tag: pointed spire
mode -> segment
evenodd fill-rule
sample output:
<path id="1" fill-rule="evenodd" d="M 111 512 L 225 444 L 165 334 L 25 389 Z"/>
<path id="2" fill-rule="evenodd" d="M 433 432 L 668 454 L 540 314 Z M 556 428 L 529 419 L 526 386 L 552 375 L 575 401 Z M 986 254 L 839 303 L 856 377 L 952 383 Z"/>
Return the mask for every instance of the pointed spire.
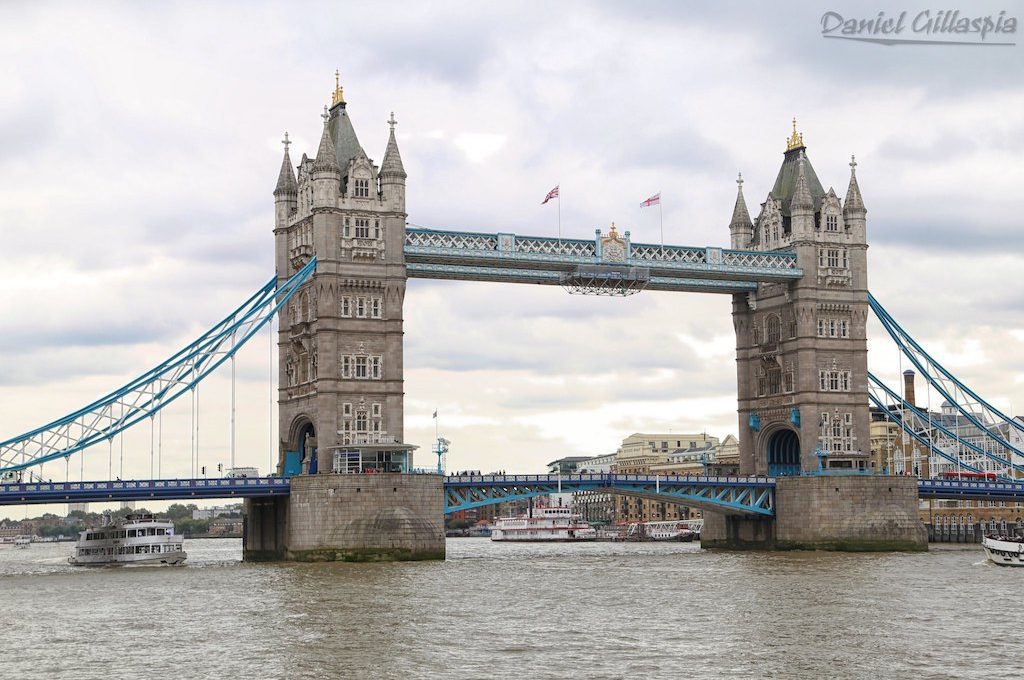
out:
<path id="1" fill-rule="evenodd" d="M 345 103 L 342 86 L 340 84 L 340 70 L 336 69 L 335 74 L 335 82 L 336 80 L 335 88 L 332 94 L 332 107 L 336 106 L 340 104 L 344 105 Z"/>
<path id="2" fill-rule="evenodd" d="M 739 173 L 737 181 L 738 188 L 736 200 L 732 217 L 730 224 L 730 229 L 734 229 L 740 227 L 752 230 L 753 226 L 745 201 L 742 188 L 743 182 L 742 173 Z"/>
<path id="3" fill-rule="evenodd" d="M 812 211 L 814 207 L 814 203 L 812 198 L 807 179 L 805 168 L 805 155 L 802 149 L 801 149 L 798 161 L 797 177 L 790 206 L 791 213 L 800 210 Z"/>
<path id="4" fill-rule="evenodd" d="M 843 211 L 844 216 L 854 215 L 863 217 L 866 213 L 866 209 L 863 202 L 856 176 L 856 168 L 857 164 L 852 154 L 850 163 L 851 171 L 851 176 Z"/>
<path id="5" fill-rule="evenodd" d="M 293 196 L 297 195 L 297 183 L 290 157 L 288 148 L 291 143 L 288 137 L 288 133 L 286 131 L 282 143 L 285 149 L 281 168 L 277 184 L 273 194 L 276 196 Z"/>
<path id="6" fill-rule="evenodd" d="M 313 167 L 313 172 L 323 171 L 340 173 L 340 169 L 338 163 L 335 148 L 330 136 L 328 124 L 329 118 L 327 107 L 325 105 L 323 114 L 324 126 L 322 135 Z"/>
<path id="7" fill-rule="evenodd" d="M 399 176 L 404 179 L 406 175 L 397 144 L 395 133 L 396 122 L 393 111 L 388 122 L 390 129 L 390 134 L 386 149 L 381 166 L 381 175 L 390 175 Z"/>

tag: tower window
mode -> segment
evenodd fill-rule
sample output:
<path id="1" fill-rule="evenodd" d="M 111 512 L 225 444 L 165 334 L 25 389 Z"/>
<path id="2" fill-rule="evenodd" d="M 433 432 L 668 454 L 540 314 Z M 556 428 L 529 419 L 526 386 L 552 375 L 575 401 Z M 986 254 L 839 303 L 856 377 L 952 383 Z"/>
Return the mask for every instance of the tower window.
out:
<path id="1" fill-rule="evenodd" d="M 826 231 L 837 232 L 838 230 L 838 216 L 833 214 L 828 214 L 825 219 L 826 223 Z"/>
<path id="2" fill-rule="evenodd" d="M 780 341 L 781 333 L 781 323 L 779 317 L 773 315 L 768 318 L 766 325 L 766 342 L 769 344 L 777 343 Z"/>
<path id="3" fill-rule="evenodd" d="M 369 198 L 369 179 L 355 179 L 355 197 L 360 198 Z"/>
<path id="4" fill-rule="evenodd" d="M 373 379 L 381 379 L 381 358 L 378 356 L 372 356 L 370 364 L 370 377 Z"/>
<path id="5" fill-rule="evenodd" d="M 355 238 L 369 238 L 369 220 L 364 218 L 355 218 Z"/>
<path id="6" fill-rule="evenodd" d="M 355 359 L 355 379 L 367 379 L 368 367 L 367 357 L 363 356 L 357 356 Z"/>
<path id="7" fill-rule="evenodd" d="M 352 364 L 351 357 L 347 356 L 342 356 L 342 378 L 346 378 L 346 379 L 351 377 Z"/>
<path id="8" fill-rule="evenodd" d="M 380 297 L 375 297 L 371 299 L 371 317 L 379 320 L 382 316 L 382 301 Z"/>
<path id="9" fill-rule="evenodd" d="M 351 304 L 351 298 L 347 296 L 343 296 L 341 299 L 341 317 L 351 317 L 352 313 Z"/>
<path id="10" fill-rule="evenodd" d="M 356 318 L 365 318 L 366 312 L 365 298 L 360 297 L 356 299 Z"/>
<path id="11" fill-rule="evenodd" d="M 381 403 L 373 403 L 371 409 L 371 415 L 376 418 L 379 418 L 381 415 Z"/>

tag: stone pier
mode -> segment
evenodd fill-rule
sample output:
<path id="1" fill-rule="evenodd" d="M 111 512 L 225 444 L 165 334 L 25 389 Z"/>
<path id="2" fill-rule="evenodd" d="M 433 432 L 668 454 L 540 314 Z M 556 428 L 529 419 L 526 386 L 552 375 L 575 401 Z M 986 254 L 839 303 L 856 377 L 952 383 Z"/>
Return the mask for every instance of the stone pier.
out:
<path id="1" fill-rule="evenodd" d="M 445 559 L 444 510 L 444 493 L 441 477 L 436 475 L 372 474 L 336 475 L 335 474 L 293 476 L 289 498 L 247 500 L 243 555 L 245 560 L 342 561 L 391 561 Z"/>
<path id="2" fill-rule="evenodd" d="M 927 533 L 917 514 L 917 480 L 911 477 L 854 475 L 850 476 L 795 476 L 778 478 L 775 498 L 776 518 L 746 518 L 705 512 L 705 523 L 701 538 L 702 546 L 709 548 L 744 549 L 871 551 L 925 551 L 928 545 Z"/>

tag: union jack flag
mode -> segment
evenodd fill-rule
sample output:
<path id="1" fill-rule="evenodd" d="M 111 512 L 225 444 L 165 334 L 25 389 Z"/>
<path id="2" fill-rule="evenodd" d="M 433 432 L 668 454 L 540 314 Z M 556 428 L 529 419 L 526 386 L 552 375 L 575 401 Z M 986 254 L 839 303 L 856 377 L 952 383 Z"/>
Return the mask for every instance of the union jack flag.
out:
<path id="1" fill-rule="evenodd" d="M 547 194 L 542 204 L 543 205 L 549 201 L 554 198 L 559 198 L 559 185 L 550 190 Z"/>
<path id="2" fill-rule="evenodd" d="M 641 203 L 641 207 L 649 207 L 653 205 L 660 204 L 660 191 L 645 200 Z"/>

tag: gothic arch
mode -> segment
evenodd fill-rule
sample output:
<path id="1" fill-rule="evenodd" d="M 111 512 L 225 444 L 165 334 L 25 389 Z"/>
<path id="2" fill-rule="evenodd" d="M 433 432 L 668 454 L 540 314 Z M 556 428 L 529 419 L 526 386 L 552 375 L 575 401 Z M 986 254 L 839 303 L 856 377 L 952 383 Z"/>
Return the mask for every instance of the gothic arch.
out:
<path id="1" fill-rule="evenodd" d="M 779 424 L 764 431 L 759 439 L 759 456 L 765 463 L 770 476 L 798 475 L 801 471 L 801 453 L 800 436 L 798 431 L 786 425 Z"/>

